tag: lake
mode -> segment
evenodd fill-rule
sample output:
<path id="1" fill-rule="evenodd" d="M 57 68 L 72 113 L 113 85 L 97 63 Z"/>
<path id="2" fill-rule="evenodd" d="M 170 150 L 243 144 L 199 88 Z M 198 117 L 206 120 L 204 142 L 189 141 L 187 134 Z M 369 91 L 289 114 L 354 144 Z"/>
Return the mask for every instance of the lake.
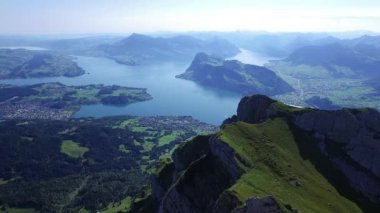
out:
<path id="1" fill-rule="evenodd" d="M 93 105 L 84 105 L 75 115 L 75 117 L 99 117 L 117 115 L 144 115 L 148 116 L 157 115 L 189 115 L 197 119 L 211 124 L 220 125 L 224 119 L 231 116 L 236 113 L 237 105 L 241 98 L 240 94 L 204 87 L 197 84 L 191 81 L 175 78 L 176 75 L 183 73 L 190 64 L 190 62 L 184 63 L 169 62 L 151 65 L 131 66 L 122 65 L 112 60 L 106 58 L 102 58 L 75 56 L 77 64 L 86 71 L 86 74 L 79 77 L 70 78 L 64 77 L 39 78 L 23 79 L 1 80 L 0 83 L 23 85 L 47 82 L 60 82 L 67 85 L 80 85 L 91 84 L 118 85 L 132 87 L 147 88 L 147 92 L 152 95 L 153 99 L 148 101 L 133 104 L 125 106 Z M 234 58 L 241 60 L 246 63 L 257 62 L 256 58 L 253 53 L 251 56 L 249 52 L 245 50 Z M 259 58 L 262 63 L 266 62 L 263 58 Z"/>

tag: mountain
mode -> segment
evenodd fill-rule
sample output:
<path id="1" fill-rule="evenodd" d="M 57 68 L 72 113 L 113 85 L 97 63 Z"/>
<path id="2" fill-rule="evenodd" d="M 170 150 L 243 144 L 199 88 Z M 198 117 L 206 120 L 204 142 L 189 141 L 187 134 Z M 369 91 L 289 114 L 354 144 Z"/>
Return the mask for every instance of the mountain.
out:
<path id="1" fill-rule="evenodd" d="M 87 51 L 87 50 L 100 45 L 109 44 L 117 42 L 123 38 L 124 37 L 118 36 L 89 36 L 91 37 L 70 38 L 56 39 L 52 39 L 40 41 L 35 43 L 34 45 L 43 47 L 48 49 L 57 51 L 69 54 L 76 54 L 74 55 L 82 54 Z"/>
<path id="2" fill-rule="evenodd" d="M 190 66 L 185 73 L 181 74 L 176 77 L 194 81 L 202 85 L 219 88 L 236 92 L 243 94 L 256 93 L 260 93 L 269 95 L 273 95 L 285 93 L 293 91 L 292 87 L 291 87 L 274 73 L 274 72 L 264 67 L 242 63 L 236 60 L 224 60 L 220 58 L 208 55 L 204 53 L 198 53 L 193 60 Z"/>
<path id="3" fill-rule="evenodd" d="M 150 197 L 134 205 L 131 212 L 232 212 L 236 213 L 265 212 L 380 212 L 380 206 L 380 112 L 370 109 L 347 109 L 331 111 L 291 107 L 261 95 L 243 97 L 238 106 L 237 114 L 224 122 L 219 132 L 208 136 L 199 136 L 177 148 L 172 157 L 173 161 L 159 168 L 153 180 L 153 189 Z"/>
<path id="4" fill-rule="evenodd" d="M 229 33 L 213 34 L 216 36 L 227 39 L 240 47 L 266 56 L 278 58 L 287 58 L 291 53 L 300 48 L 308 46 L 318 46 L 336 43 L 339 43 L 344 45 L 353 46 L 360 44 L 372 45 L 380 48 L 380 36 L 367 35 L 363 32 L 354 35 L 350 35 L 347 32 L 342 34 L 336 33 L 281 33 L 253 32 L 233 32 Z"/>
<path id="5" fill-rule="evenodd" d="M 333 67 L 336 66 L 345 67 L 350 69 L 356 74 L 367 76 L 379 75 L 378 69 L 380 66 L 380 48 L 366 44 L 358 44 L 354 46 L 350 46 L 344 45 L 340 43 L 335 43 L 319 46 L 309 46 L 303 47 L 293 52 L 290 56 L 284 60 L 296 64 L 304 64 L 314 66 L 322 66 L 327 68 L 334 73 L 338 71 Z"/>
<path id="6" fill-rule="evenodd" d="M 257 32 L 230 32 L 232 33 L 219 34 L 215 34 L 218 36 L 226 39 L 234 43 L 240 47 L 254 52 L 263 55 L 273 58 L 282 58 L 286 57 L 295 50 L 302 47 L 306 46 L 315 45 L 320 45 L 338 41 L 341 40 L 332 36 L 327 33 L 279 33 Z"/>
<path id="7" fill-rule="evenodd" d="M 152 37 L 145 35 L 135 33 L 117 43 L 101 45 L 94 49 L 95 53 L 97 51 L 104 55 L 114 59 L 118 62 L 130 65 L 141 64 L 151 61 L 164 60 L 190 60 L 196 53 L 201 51 L 217 55 L 221 57 L 230 57 L 235 55 L 240 52 L 239 48 L 228 41 L 216 38 L 204 40 L 199 39 L 189 36 L 177 36 L 165 38 L 163 37 Z"/>
<path id="8" fill-rule="evenodd" d="M 273 60 L 264 65 L 280 76 L 297 91 L 282 97 L 278 96 L 275 98 L 295 105 L 304 106 L 311 105 L 319 108 L 328 109 L 334 109 L 338 106 L 354 108 L 359 107 L 372 107 L 380 110 L 378 99 L 380 92 L 380 74 L 379 70 L 380 66 L 380 48 L 375 44 L 379 37 L 375 36 L 363 36 L 359 38 L 340 40 L 333 42 L 336 39 L 332 38 L 322 39 L 321 43 L 326 42 L 320 45 L 314 44 L 298 48 L 290 54 L 287 58 L 280 60 Z M 326 100 L 319 100 L 314 98 L 317 96 Z M 332 103 L 327 103 L 328 99 Z"/>
<path id="9" fill-rule="evenodd" d="M 281 57 L 279 58 L 285 57 L 292 51 L 302 46 L 306 46 L 311 44 L 312 40 L 315 35 L 310 35 L 299 33 L 280 33 L 270 34 L 266 33 L 255 37 L 251 39 L 250 43 L 245 46 L 246 48 L 255 52 L 261 53 L 261 54 L 273 57 Z"/>
<path id="10" fill-rule="evenodd" d="M 353 45 L 351 46 L 362 45 L 368 45 L 373 46 L 379 48 L 380 48 L 380 36 L 364 35 L 363 36 L 356 38 L 348 40 L 344 40 L 343 42 L 347 45 Z"/>
<path id="11" fill-rule="evenodd" d="M 74 62 L 72 57 L 65 56 L 47 51 L 40 51 L 20 49 L 0 49 L 0 79 L 22 78 L 39 77 L 47 77 L 58 76 L 73 77 L 82 75 L 86 72 L 81 68 Z"/>

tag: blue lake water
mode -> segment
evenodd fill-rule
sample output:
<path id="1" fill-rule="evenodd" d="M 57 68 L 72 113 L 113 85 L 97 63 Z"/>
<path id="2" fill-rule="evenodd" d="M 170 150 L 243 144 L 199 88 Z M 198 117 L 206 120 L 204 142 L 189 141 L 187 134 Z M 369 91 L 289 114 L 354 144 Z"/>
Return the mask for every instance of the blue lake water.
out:
<path id="1" fill-rule="evenodd" d="M 40 78 L 24 79 L 1 80 L 0 83 L 4 83 L 20 85 L 32 84 L 46 82 L 60 82 L 67 85 L 81 85 L 90 84 L 119 85 L 133 87 L 147 88 L 147 92 L 152 95 L 153 99 L 148 101 L 133 104 L 125 106 L 93 105 L 82 106 L 80 110 L 75 114 L 75 117 L 97 117 L 128 114 L 129 115 L 189 115 L 199 120 L 212 124 L 219 125 L 225 118 L 229 117 L 235 113 L 241 95 L 234 93 L 201 86 L 191 81 L 175 78 L 176 75 L 184 72 L 191 62 L 183 63 L 170 62 L 151 65 L 133 66 L 128 66 L 116 63 L 112 60 L 106 58 L 102 58 L 75 56 L 77 64 L 84 69 L 87 73 L 83 76 L 71 78 L 63 77 Z M 235 57 L 247 63 L 250 63 L 250 57 L 247 57 L 248 52 L 241 52 L 245 54 L 244 58 Z"/>
<path id="2" fill-rule="evenodd" d="M 252 64 L 262 66 L 267 63 L 271 60 L 279 60 L 279 58 L 270 57 L 272 58 L 270 58 L 266 56 L 263 56 L 261 55 L 245 49 L 240 49 L 241 52 L 237 55 L 236 56 L 229 58 L 232 59 L 238 60 L 240 61 L 247 64 Z"/>

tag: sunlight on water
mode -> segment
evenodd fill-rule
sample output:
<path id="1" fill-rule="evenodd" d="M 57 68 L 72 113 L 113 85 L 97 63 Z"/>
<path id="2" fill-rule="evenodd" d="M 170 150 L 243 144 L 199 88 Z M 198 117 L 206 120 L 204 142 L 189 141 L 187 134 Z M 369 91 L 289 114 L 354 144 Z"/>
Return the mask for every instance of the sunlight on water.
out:
<path id="1" fill-rule="evenodd" d="M 243 63 L 247 64 L 251 64 L 255 65 L 262 66 L 267 63 L 268 63 L 269 60 L 275 60 L 279 58 L 270 58 L 266 57 L 245 49 L 240 49 L 241 52 L 235 56 L 228 59 L 231 60 L 237 60 Z"/>

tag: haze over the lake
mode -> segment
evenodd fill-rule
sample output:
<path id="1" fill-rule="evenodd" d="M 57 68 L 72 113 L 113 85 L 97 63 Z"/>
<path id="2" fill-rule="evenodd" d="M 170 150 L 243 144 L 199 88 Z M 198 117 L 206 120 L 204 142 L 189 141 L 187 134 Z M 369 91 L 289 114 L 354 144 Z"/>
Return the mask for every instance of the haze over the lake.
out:
<path id="1" fill-rule="evenodd" d="M 308 1 L 298 0 L 284 0 L 280 1 L 270 0 L 264 1 L 258 0 L 149 0 L 34 0 L 1 0 L 0 5 L 0 34 L 67 34 L 90 33 L 120 33 L 143 32 L 172 31 L 205 31 L 259 30 L 270 31 L 306 31 L 310 32 L 321 31 L 353 31 L 362 30 L 380 32 L 380 1 L 376 0 L 312 0 Z"/>

